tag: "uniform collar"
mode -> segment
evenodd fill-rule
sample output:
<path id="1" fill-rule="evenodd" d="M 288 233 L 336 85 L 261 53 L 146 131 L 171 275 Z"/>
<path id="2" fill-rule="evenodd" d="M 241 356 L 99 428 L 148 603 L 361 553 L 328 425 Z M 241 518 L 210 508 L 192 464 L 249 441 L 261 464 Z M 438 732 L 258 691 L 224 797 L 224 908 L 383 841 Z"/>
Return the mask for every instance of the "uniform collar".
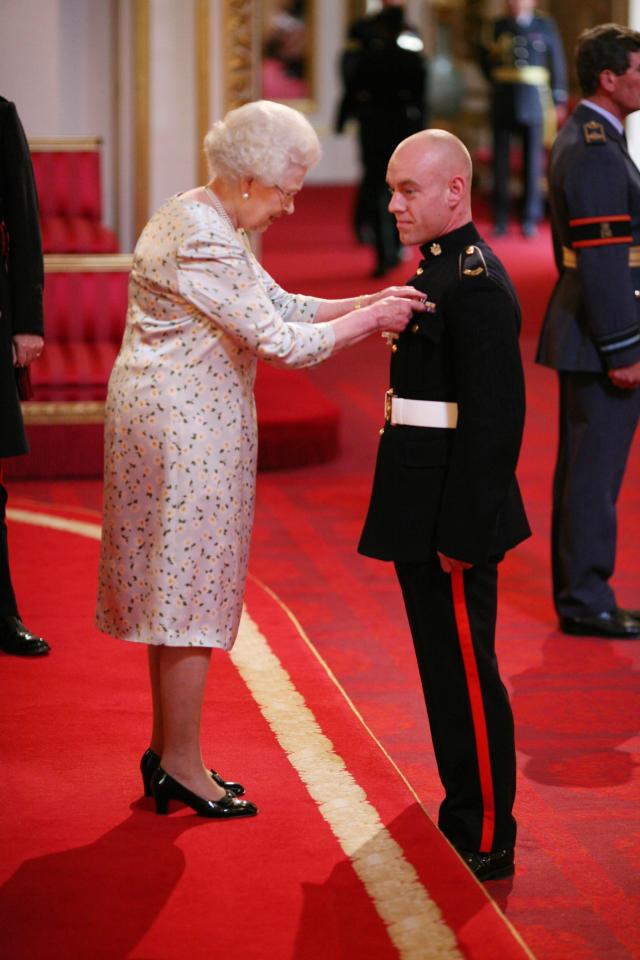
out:
<path id="1" fill-rule="evenodd" d="M 620 135 L 624 134 L 624 126 L 621 121 L 607 110 L 585 98 L 579 104 L 598 113 L 602 116 L 617 130 Z"/>
<path id="2" fill-rule="evenodd" d="M 430 262 L 442 256 L 457 254 L 466 246 L 478 243 L 480 236 L 473 222 L 469 221 L 468 223 L 421 246 L 420 249 L 424 259 Z"/>
<path id="3" fill-rule="evenodd" d="M 606 132 L 612 139 L 619 140 L 624 139 L 624 128 L 621 132 L 619 128 L 613 121 L 616 119 L 606 111 L 593 105 L 589 101 L 581 100 L 575 109 L 574 116 L 579 123 L 584 123 L 595 118 L 598 122 L 602 122 Z"/>

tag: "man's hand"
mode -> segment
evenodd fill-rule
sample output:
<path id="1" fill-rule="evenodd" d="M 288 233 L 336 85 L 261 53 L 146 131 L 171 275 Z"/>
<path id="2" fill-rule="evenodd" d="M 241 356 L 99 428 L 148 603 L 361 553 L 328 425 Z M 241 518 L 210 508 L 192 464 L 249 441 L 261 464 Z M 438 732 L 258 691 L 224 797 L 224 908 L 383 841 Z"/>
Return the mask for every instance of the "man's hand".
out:
<path id="1" fill-rule="evenodd" d="M 616 387 L 629 390 L 634 389 L 640 385 L 640 360 L 631 366 L 608 370 L 608 374 L 609 378 Z"/>
<path id="2" fill-rule="evenodd" d="M 465 570 L 470 569 L 473 565 L 467 562 L 449 557 L 438 551 L 438 555 L 441 567 L 444 572 L 450 574 L 454 572 L 461 572 Z"/>
<path id="3" fill-rule="evenodd" d="M 15 353 L 15 357 L 14 361 L 16 366 L 25 367 L 32 363 L 40 354 L 44 346 L 43 338 L 37 335 L 29 334 L 16 334 L 13 338 L 13 342 Z"/>

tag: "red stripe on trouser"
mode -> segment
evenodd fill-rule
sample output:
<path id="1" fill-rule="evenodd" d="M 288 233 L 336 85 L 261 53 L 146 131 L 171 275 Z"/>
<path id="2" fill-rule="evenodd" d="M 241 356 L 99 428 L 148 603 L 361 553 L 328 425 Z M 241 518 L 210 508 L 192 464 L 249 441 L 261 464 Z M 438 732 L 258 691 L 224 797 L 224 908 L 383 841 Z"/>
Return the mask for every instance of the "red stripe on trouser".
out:
<path id="1" fill-rule="evenodd" d="M 486 719 L 477 665 L 465 597 L 463 572 L 453 572 L 451 578 L 455 618 L 469 694 L 476 744 L 480 783 L 483 802 L 483 818 L 480 851 L 486 853 L 492 852 L 495 824 L 495 804 Z"/>

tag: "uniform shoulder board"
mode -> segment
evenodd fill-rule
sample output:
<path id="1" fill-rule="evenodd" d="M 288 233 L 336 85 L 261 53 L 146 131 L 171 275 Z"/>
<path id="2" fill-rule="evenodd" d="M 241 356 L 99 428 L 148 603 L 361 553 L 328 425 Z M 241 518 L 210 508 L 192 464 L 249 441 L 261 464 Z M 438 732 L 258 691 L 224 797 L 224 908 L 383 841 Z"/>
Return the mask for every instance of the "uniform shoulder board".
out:
<path id="1" fill-rule="evenodd" d="M 488 272 L 487 265 L 482 251 L 475 244 L 467 247 L 460 255 L 459 260 L 459 277 L 477 277 L 483 275 L 487 276 Z"/>
<path id="2" fill-rule="evenodd" d="M 606 143 L 606 135 L 603 125 L 599 122 L 593 120 L 583 124 L 583 135 L 585 143 L 590 144 L 601 144 Z"/>

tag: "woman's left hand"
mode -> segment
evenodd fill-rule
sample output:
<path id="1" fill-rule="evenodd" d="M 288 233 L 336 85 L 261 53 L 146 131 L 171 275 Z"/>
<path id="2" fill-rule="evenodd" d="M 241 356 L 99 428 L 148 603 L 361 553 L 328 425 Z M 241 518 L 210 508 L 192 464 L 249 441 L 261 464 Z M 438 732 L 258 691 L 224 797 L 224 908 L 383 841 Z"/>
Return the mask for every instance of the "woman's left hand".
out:
<path id="1" fill-rule="evenodd" d="M 373 293 L 367 295 L 367 305 L 371 305 L 381 300 L 389 297 L 402 298 L 408 298 L 412 300 L 419 301 L 424 298 L 424 294 L 414 287 L 406 285 L 400 286 L 394 285 L 377 292 Z"/>

